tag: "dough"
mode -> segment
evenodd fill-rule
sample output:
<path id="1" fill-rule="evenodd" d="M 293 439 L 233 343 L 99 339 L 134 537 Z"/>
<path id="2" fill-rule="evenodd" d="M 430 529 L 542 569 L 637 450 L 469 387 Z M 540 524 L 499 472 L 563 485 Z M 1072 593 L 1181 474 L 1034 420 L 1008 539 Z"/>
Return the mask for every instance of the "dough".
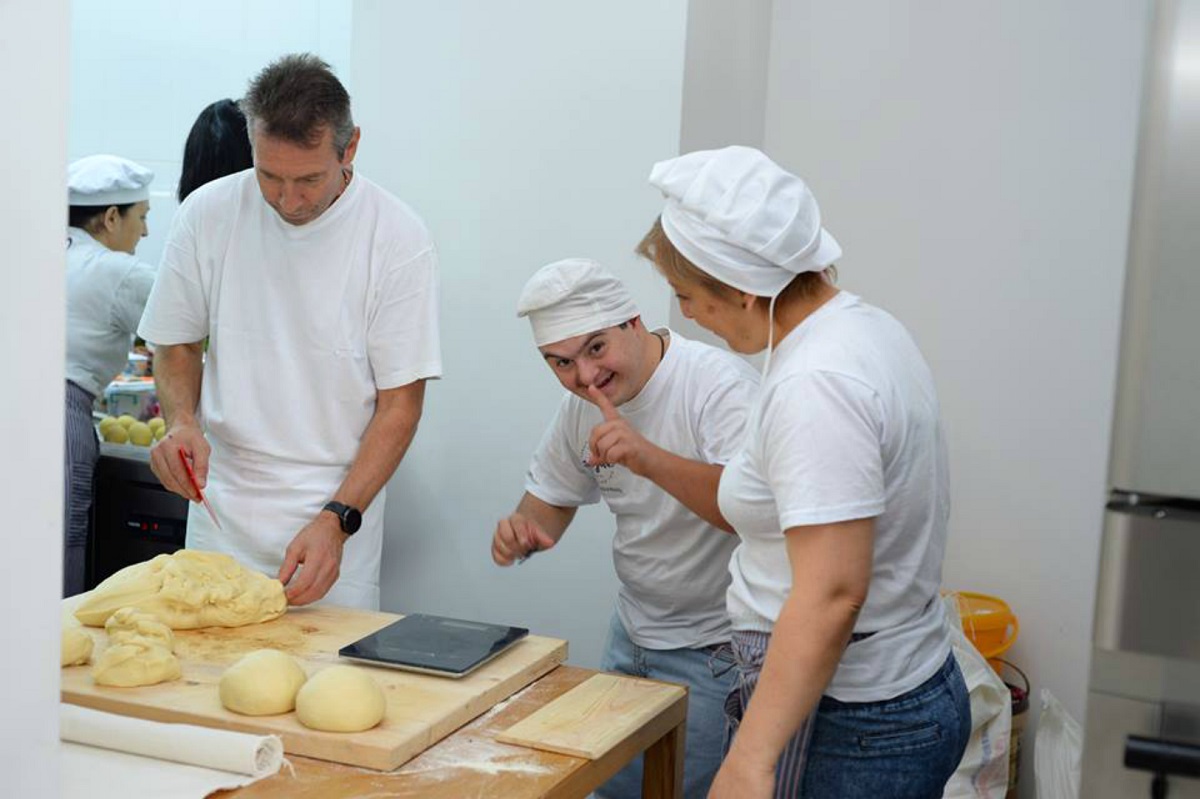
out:
<path id="1" fill-rule="evenodd" d="M 383 691 L 365 670 L 347 665 L 336 665 L 318 672 L 305 683 L 296 696 L 296 714 L 301 723 L 312 729 L 335 732 L 357 732 L 375 727 L 384 717 L 386 703 Z"/>
<path id="2" fill-rule="evenodd" d="M 100 656 L 93 667 L 93 680 L 100 685 L 126 687 L 149 685 L 180 678 L 181 668 L 179 661 L 171 651 L 156 640 L 133 636 L 120 643 L 110 645 Z"/>
<path id="3" fill-rule="evenodd" d="M 152 615 L 133 608 L 124 608 L 111 615 L 105 624 L 109 645 L 124 643 L 132 638 L 144 638 L 156 642 L 173 652 L 174 637 L 171 629 L 159 621 Z"/>
<path id="4" fill-rule="evenodd" d="M 232 665 L 222 674 L 219 683 L 219 694 L 222 705 L 228 710 L 245 715 L 256 716 L 286 713 L 294 709 L 298 692 L 307 679 L 306 673 L 296 660 L 285 653 L 272 649 L 260 649 L 247 654 Z"/>
<path id="5" fill-rule="evenodd" d="M 87 663 L 91 656 L 94 644 L 91 636 L 76 624 L 64 624 L 62 631 L 61 652 L 61 666 L 67 666 Z"/>
<path id="6" fill-rule="evenodd" d="M 129 607 L 151 613 L 160 621 L 172 629 L 194 629 L 213 626 L 234 627 L 266 621 L 282 615 L 287 607 L 282 583 L 259 572 L 243 567 L 227 554 L 190 550 L 181 550 L 173 554 L 157 556 L 151 560 L 129 566 L 112 575 L 95 588 L 76 609 L 75 617 L 87 626 L 103 626 L 116 611 Z"/>
<path id="7" fill-rule="evenodd" d="M 122 687 L 149 685 L 179 678 L 181 674 L 180 663 L 173 653 L 173 634 L 169 628 L 150 614 L 131 608 L 125 608 L 113 613 L 105 625 L 109 645 L 93 666 L 93 678 L 97 684 Z"/>

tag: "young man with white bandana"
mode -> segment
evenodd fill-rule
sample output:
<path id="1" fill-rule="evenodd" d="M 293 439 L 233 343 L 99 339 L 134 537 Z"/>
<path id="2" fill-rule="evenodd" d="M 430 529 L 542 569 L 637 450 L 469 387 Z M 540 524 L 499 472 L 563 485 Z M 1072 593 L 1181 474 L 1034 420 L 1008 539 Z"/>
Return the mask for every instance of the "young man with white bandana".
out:
<path id="1" fill-rule="evenodd" d="M 752 367 L 732 354 L 665 330 L 647 330 L 626 287 L 598 262 L 570 258 L 544 266 L 526 283 L 518 304 L 518 315 L 529 318 L 537 348 L 568 393 L 534 455 L 526 480 L 526 490 L 515 512 L 497 524 L 491 552 L 496 564 L 509 565 L 558 543 L 580 506 L 604 500 L 617 519 L 612 556 L 621 585 L 601 667 L 606 670 L 685 684 L 690 688 L 683 788 L 686 797 L 705 797 L 722 755 L 723 703 L 732 683 L 725 595 L 729 583 L 728 562 L 737 541 L 714 503 L 723 464 L 740 445 L 758 378 Z M 641 796 L 641 758 L 596 792 L 603 797 Z"/>

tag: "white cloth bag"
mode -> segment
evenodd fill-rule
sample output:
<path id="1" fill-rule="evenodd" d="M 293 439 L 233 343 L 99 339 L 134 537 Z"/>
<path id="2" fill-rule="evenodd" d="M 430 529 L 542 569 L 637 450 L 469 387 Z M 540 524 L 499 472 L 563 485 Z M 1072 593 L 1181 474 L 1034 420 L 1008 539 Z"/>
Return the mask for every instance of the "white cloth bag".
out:
<path id="1" fill-rule="evenodd" d="M 1043 688 L 1041 692 L 1041 711 L 1035 740 L 1034 771 L 1037 799 L 1078 799 L 1081 777 L 1082 731 L 1078 722 L 1069 715 L 1059 702 L 1048 690 Z"/>
<path id="2" fill-rule="evenodd" d="M 946 598 L 946 620 L 950 628 L 953 652 L 961 670 L 969 693 L 971 709 L 972 733 L 961 762 L 944 789 L 943 799 L 1003 799 L 1007 791 L 1011 740 L 1011 691 L 962 631 L 961 620 L 953 596 Z"/>

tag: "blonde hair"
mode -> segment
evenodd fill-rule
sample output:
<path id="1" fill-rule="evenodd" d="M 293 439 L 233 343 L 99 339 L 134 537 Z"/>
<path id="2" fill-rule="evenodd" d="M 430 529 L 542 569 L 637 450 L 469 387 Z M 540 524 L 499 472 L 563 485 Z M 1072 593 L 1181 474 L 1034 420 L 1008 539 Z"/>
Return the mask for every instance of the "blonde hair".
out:
<path id="1" fill-rule="evenodd" d="M 698 284 L 717 296 L 726 299 L 732 299 L 737 289 L 713 277 L 683 256 L 670 240 L 662 226 L 660 215 L 635 249 L 636 253 L 650 261 L 665 278 L 678 282 Z M 797 274 L 779 294 L 777 304 L 812 297 L 825 283 L 833 283 L 836 279 L 836 268 L 831 266 L 820 272 L 805 272 Z"/>

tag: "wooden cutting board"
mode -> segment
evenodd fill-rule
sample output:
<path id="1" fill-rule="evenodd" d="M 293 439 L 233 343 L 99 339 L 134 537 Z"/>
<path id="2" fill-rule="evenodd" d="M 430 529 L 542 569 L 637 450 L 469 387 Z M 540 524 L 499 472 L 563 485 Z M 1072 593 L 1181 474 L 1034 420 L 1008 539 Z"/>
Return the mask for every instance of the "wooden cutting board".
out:
<path id="1" fill-rule="evenodd" d="M 531 635 L 463 679 L 453 679 L 364 666 L 383 689 L 388 702 L 385 719 L 377 728 L 359 733 L 330 733 L 307 729 L 291 714 L 260 717 L 241 716 L 222 708 L 216 687 L 223 670 L 242 655 L 259 648 L 277 648 L 295 657 L 310 675 L 325 666 L 339 661 L 336 650 L 396 620 L 398 615 L 332 607 L 293 608 L 277 620 L 246 627 L 175 631 L 176 651 L 183 669 L 181 680 L 136 688 L 103 687 L 93 683 L 90 665 L 63 668 L 61 678 L 61 700 L 90 708 L 158 721 L 188 723 L 211 727 L 280 736 L 288 753 L 382 770 L 394 769 L 565 661 L 567 641 Z M 93 659 L 107 646 L 104 630 L 86 627 L 96 643 Z"/>
<path id="2" fill-rule="evenodd" d="M 533 713 L 495 737 L 497 741 L 591 759 L 599 759 L 626 738 L 687 693 L 683 686 L 646 680 L 635 680 L 616 674 L 597 674 Z"/>

